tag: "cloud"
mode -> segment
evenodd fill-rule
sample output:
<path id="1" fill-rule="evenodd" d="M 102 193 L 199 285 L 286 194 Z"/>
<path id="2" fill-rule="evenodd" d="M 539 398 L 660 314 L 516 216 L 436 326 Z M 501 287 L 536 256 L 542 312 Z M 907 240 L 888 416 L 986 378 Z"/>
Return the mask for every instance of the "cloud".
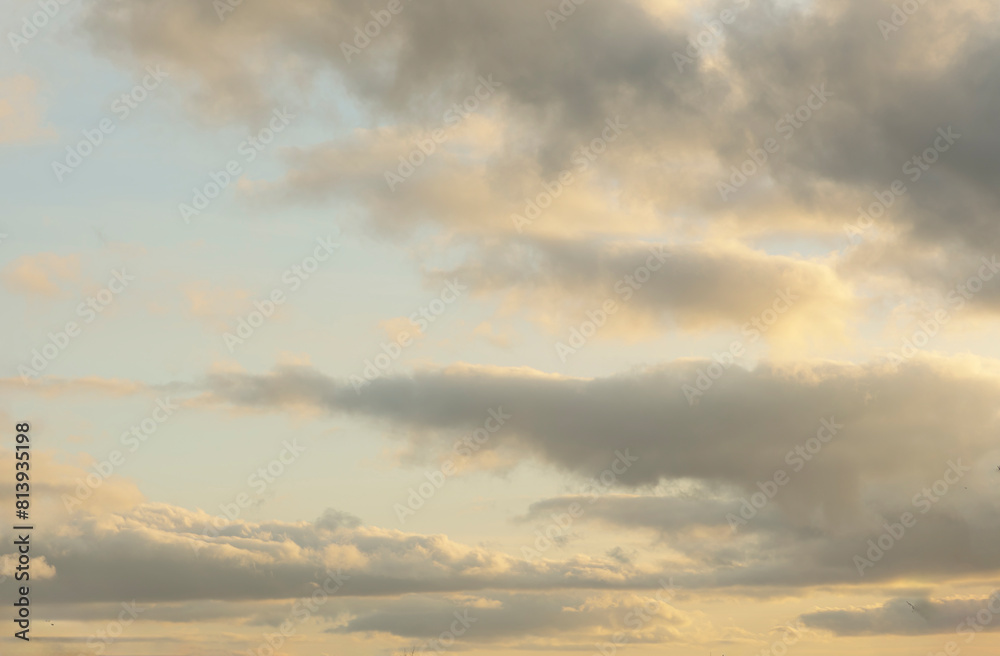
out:
<path id="1" fill-rule="evenodd" d="M 49 565 L 44 557 L 41 557 L 32 561 L 31 566 L 31 574 L 38 580 L 51 579 L 55 577 L 56 573 L 55 569 Z M 7 554 L 0 557 L 0 577 L 7 578 L 14 578 L 17 572 L 18 556 L 15 554 Z"/>
<path id="2" fill-rule="evenodd" d="M 369 108 L 434 127 L 446 107 L 466 95 L 478 76 L 495 75 L 512 117 L 531 124 L 538 155 L 549 168 L 591 137 L 595 127 L 617 113 L 634 121 L 647 154 L 669 144 L 699 150 L 723 172 L 774 133 L 775 122 L 802 102 L 812 86 L 829 81 L 838 106 L 818 115 L 784 147 L 772 177 L 784 192 L 798 196 L 802 209 L 818 199 L 824 184 L 842 185 L 862 197 L 899 175 L 903 162 L 926 149 L 940 127 L 951 123 L 987 140 L 975 148 L 960 149 L 938 169 L 944 178 L 924 187 L 920 201 L 929 200 L 938 184 L 979 192 L 972 199 L 949 193 L 939 201 L 966 208 L 959 230 L 969 236 L 988 225 L 972 205 L 991 196 L 983 173 L 997 153 L 988 122 L 1000 97 L 982 91 L 979 71 L 996 63 L 998 50 L 987 3 L 970 1 L 957 6 L 921 7 L 921 16 L 885 40 L 877 25 L 892 13 L 892 4 L 850 0 L 780 9 L 771 2 L 742 7 L 716 48 L 699 55 L 687 70 L 678 70 L 674 54 L 683 54 L 704 26 L 692 10 L 685 20 L 660 21 L 649 14 L 654 8 L 625 0 L 589 5 L 553 32 L 542 7 L 527 0 L 498 4 L 482 0 L 406 5 L 361 54 L 348 61 L 341 45 L 355 40 L 355 29 L 372 20 L 368 9 L 343 1 L 296 0 L 281 7 L 241 6 L 219 31 L 216 11 L 192 1 L 169 3 L 162 0 L 137 7 L 120 1 L 93 5 L 85 23 L 98 48 L 114 56 L 169 62 L 200 81 L 195 95 L 202 103 L 229 115 L 246 111 L 271 111 L 267 98 L 288 68 L 307 79 L 329 70 Z M 287 53 L 280 67 L 262 55 L 273 50 Z M 961 26 L 969 38 L 959 40 L 941 25 Z M 930 233 L 933 207 L 916 224 Z M 711 8 L 716 13 L 734 3 L 718 3 Z M 249 55 L 252 42 L 261 54 Z"/>
<path id="3" fill-rule="evenodd" d="M 38 91 L 37 84 L 33 78 L 21 75 L 7 78 L 0 78 L 0 144 L 29 143 L 55 139 L 56 133 L 51 127 L 43 126 L 42 112 L 38 105 Z"/>
<path id="4" fill-rule="evenodd" d="M 820 363 L 783 366 L 763 364 L 751 371 L 735 367 L 727 371 L 695 407 L 689 404 L 681 387 L 694 381 L 706 361 L 680 361 L 632 373 L 593 380 L 535 374 L 529 370 L 458 367 L 375 381 L 359 395 L 352 386 L 309 370 L 284 369 L 269 375 L 223 374 L 209 378 L 207 385 L 216 402 L 263 407 L 302 403 L 389 423 L 404 431 L 426 431 L 454 435 L 479 426 L 488 409 L 500 407 L 512 415 L 505 430 L 494 436 L 484 449 L 512 444 L 564 469 L 593 476 L 607 467 L 616 449 L 631 448 L 640 459 L 620 477 L 627 486 L 653 485 L 665 478 L 689 477 L 739 483 L 748 489 L 783 465 L 786 453 L 813 435 L 823 419 L 832 417 L 845 428 L 828 450 L 836 455 L 816 462 L 799 502 L 817 504 L 822 496 L 828 514 L 857 506 L 860 479 L 897 477 L 919 483 L 917 476 L 938 478 L 943 462 L 963 454 L 979 455 L 990 449 L 997 420 L 992 404 L 999 380 L 975 363 L 926 358 L 901 365 Z"/>
<path id="5" fill-rule="evenodd" d="M 980 498 L 989 488 L 984 471 L 994 468 L 998 371 L 990 362 L 967 359 L 922 358 L 900 365 L 823 363 L 731 369 L 692 407 L 681 390 L 707 362 L 681 361 L 606 378 L 585 379 L 543 374 L 529 370 L 461 366 L 375 381 L 359 395 L 351 385 L 302 368 L 284 368 L 266 376 L 223 371 L 187 391 L 207 390 L 190 403 L 267 411 L 302 406 L 364 418 L 388 428 L 388 434 L 420 446 L 428 459 L 451 451 L 457 439 L 482 425 L 490 410 L 507 414 L 504 427 L 480 449 L 484 457 L 513 463 L 529 457 L 585 480 L 606 471 L 621 452 L 634 459 L 602 493 L 618 493 L 588 504 L 584 523 L 600 521 L 633 530 L 648 531 L 688 558 L 693 570 L 678 573 L 678 584 L 693 588 L 728 586 L 758 589 L 891 580 L 919 573 L 944 577 L 983 572 L 1000 565 L 996 554 L 983 548 L 997 539 L 996 509 Z M 946 485 L 944 499 L 919 514 L 919 523 L 884 559 L 859 575 L 854 556 L 866 556 L 869 544 L 905 512 L 916 513 L 916 498 L 945 476 L 954 465 L 972 468 L 959 485 Z M 733 531 L 728 517 L 781 470 L 792 482 L 744 528 Z M 258 564 L 272 558 L 291 564 L 294 544 L 264 539 Z M 377 532 L 344 515 L 321 518 L 317 528 Z M 235 527 L 218 539 L 235 541 L 272 530 Z M 539 501 L 529 517 L 555 511 L 566 499 Z M 824 447 L 816 438 L 823 425 L 839 427 Z M 209 540 L 202 553 L 223 556 L 219 542 Z M 684 494 L 661 492 L 689 480 Z M 361 558 L 353 549 L 343 549 L 344 558 Z M 390 589 L 406 590 L 406 586 L 386 581 Z M 185 526 L 199 522 L 183 514 Z M 136 518 L 117 520 L 130 527 Z M 757 545 L 747 554 L 743 545 Z"/>
<path id="6" fill-rule="evenodd" d="M 31 388 L 31 393 L 36 393 L 48 398 L 53 398 L 65 395 L 79 395 L 94 394 L 115 397 L 124 397 L 139 394 L 153 394 L 158 389 L 134 380 L 102 378 L 97 376 L 92 376 L 81 378 L 69 378 L 53 376 L 41 376 L 33 381 Z M 25 391 L 24 382 L 19 378 L 0 378 L 0 387 L 10 392 Z"/>
<path id="7" fill-rule="evenodd" d="M 945 575 L 989 571 L 1000 563 L 984 546 L 995 538 L 996 510 L 958 487 L 985 490 L 984 472 L 991 467 L 998 419 L 994 404 L 1000 380 L 990 363 L 926 358 L 900 365 L 823 363 L 782 367 L 764 364 L 751 371 L 733 367 L 692 407 L 682 391 L 708 363 L 685 361 L 602 379 L 577 379 L 512 370 L 461 367 L 375 381 L 359 395 L 350 385 L 304 370 L 283 370 L 267 376 L 223 375 L 210 379 L 208 402 L 274 408 L 305 403 L 334 413 L 365 417 L 428 449 L 450 450 L 456 440 L 479 425 L 489 409 L 499 408 L 511 418 L 481 451 L 531 457 L 584 479 L 602 474 L 622 451 L 637 460 L 614 478 L 622 490 L 633 489 L 641 498 L 602 500 L 585 521 L 600 519 L 618 526 L 652 529 L 700 566 L 677 579 L 683 586 L 794 586 L 888 580 L 917 573 Z M 904 512 L 916 513 L 914 500 L 956 465 L 975 471 L 961 486 L 946 485 L 947 499 L 920 513 L 919 525 L 880 564 L 859 574 L 854 556 L 865 556 L 869 539 L 875 539 Z M 761 492 L 760 483 L 772 481 L 780 469 L 792 482 L 744 533 L 732 532 L 727 514 L 739 511 L 741 499 Z M 711 494 L 702 499 L 641 499 L 657 485 L 693 480 Z M 837 427 L 825 447 L 817 438 L 823 425 Z M 749 555 L 736 548 L 745 541 L 756 545 Z M 700 531 L 699 540 L 683 542 Z"/>
<path id="8" fill-rule="evenodd" d="M 992 489 L 982 480 L 953 488 L 933 503 L 892 502 L 879 495 L 894 496 L 906 488 L 868 489 L 863 502 L 870 510 L 834 527 L 818 518 L 822 506 L 809 515 L 795 512 L 795 502 L 812 470 L 806 470 L 785 487 L 775 485 L 776 496 L 769 502 L 758 486 L 751 490 L 724 486 L 699 485 L 685 493 L 558 497 L 533 503 L 522 520 L 543 528 L 559 523 L 576 503 L 582 510 L 572 524 L 573 532 L 596 535 L 609 530 L 625 536 L 639 530 L 653 534 L 656 551 L 680 554 L 686 566 L 674 579 L 684 589 L 713 589 L 765 596 L 824 586 L 867 586 L 919 576 L 925 580 L 946 581 L 973 574 L 990 575 L 1000 564 L 1000 559 L 982 546 L 1000 537 L 996 524 L 999 511 L 983 499 Z M 886 551 L 874 551 L 873 546 L 892 525 L 895 535 Z M 899 533 L 900 517 L 907 512 L 916 518 L 915 524 Z M 749 500 L 755 496 L 765 500 L 759 509 Z M 857 558 L 871 559 L 859 569 Z M 921 487 L 913 487 L 914 495 L 922 495 Z"/>
<path id="9" fill-rule="evenodd" d="M 611 320 L 601 335 L 662 335 L 665 329 L 677 327 L 692 331 L 722 326 L 742 329 L 743 338 L 757 340 L 763 335 L 799 339 L 805 333 L 814 338 L 845 338 L 846 323 L 855 307 L 852 290 L 824 263 L 781 256 L 772 256 L 733 244 L 672 245 L 637 242 L 604 243 L 564 240 L 506 240 L 503 245 L 491 243 L 458 267 L 435 275 L 441 278 L 458 277 L 478 293 L 509 292 L 511 306 L 528 307 L 534 320 L 549 323 L 558 332 L 579 324 L 586 312 L 600 310 L 607 299 L 613 300 L 630 321 Z M 766 324 L 759 318 L 767 312 Z"/>
<path id="10" fill-rule="evenodd" d="M 162 63 L 185 74 L 199 116 L 253 121 L 272 111 L 275 97 L 291 97 L 304 106 L 317 101 L 316 88 L 329 74 L 368 122 L 330 141 L 286 149 L 286 174 L 253 190 L 254 201 L 341 203 L 385 239 L 409 238 L 427 224 L 445 228 L 455 240 L 513 235 L 513 220 L 567 169 L 576 175 L 529 229 L 548 240 L 592 236 L 633 238 L 669 232 L 691 239 L 788 239 L 830 252 L 849 246 L 847 228 L 898 180 L 906 187 L 860 236 L 867 241 L 884 238 L 889 247 L 841 262 L 839 279 L 865 282 L 872 270 L 903 274 L 914 269 L 899 253 L 942 246 L 954 257 L 972 262 L 1000 251 L 993 219 L 1000 207 L 995 181 L 1000 145 L 991 121 L 1000 111 L 1000 93 L 985 81 L 1000 62 L 995 15 L 985 0 L 925 6 L 900 29 L 884 34 L 894 3 L 850 0 L 823 3 L 729 2 L 688 4 L 615 0 L 582 6 L 553 30 L 544 7 L 527 0 L 501 3 L 479 0 L 407 4 L 359 54 L 344 56 L 358 29 L 373 20 L 369 9 L 347 1 L 294 0 L 279 7 L 244 4 L 227 17 L 222 31 L 215 10 L 193 0 L 141 4 L 114 1 L 91 5 L 82 24 L 98 50 L 123 63 Z M 385 178 L 418 143 L 445 126 L 449 138 L 394 191 Z M 500 82 L 497 92 L 453 130 L 442 118 L 488 75 Z M 616 116 L 628 125 L 627 133 L 583 169 L 576 169 L 576 156 Z M 726 8 L 736 17 L 692 56 L 690 42 L 703 36 L 705 15 L 718 16 Z M 748 160 L 754 171 L 732 196 L 719 191 Z M 762 165 L 751 161 L 770 138 L 778 145 Z M 1000 297 L 995 285 L 978 300 L 992 311 Z M 788 331 L 801 334 L 817 327 L 811 323 Z M 951 280 L 938 278 L 932 285 L 941 290 Z M 827 99 L 816 108 L 817 88 Z"/>
<path id="11" fill-rule="evenodd" d="M 445 598 L 410 595 L 382 603 L 375 608 L 361 610 L 335 631 L 339 633 L 387 633 L 421 643 L 432 640 L 454 627 L 461 631 L 460 642 L 479 644 L 504 643 L 559 639 L 559 643 L 605 642 L 620 632 L 627 632 L 630 644 L 696 644 L 704 639 L 709 623 L 703 618 L 674 607 L 673 592 L 668 586 L 654 593 L 596 594 L 494 594 Z"/>
<path id="12" fill-rule="evenodd" d="M 982 631 L 992 632 L 1000 629 L 997 617 L 1000 613 L 1000 597 L 995 593 L 986 598 L 908 599 L 894 598 L 881 605 L 861 608 L 824 610 L 802 615 L 800 619 L 809 627 L 829 631 L 838 636 L 922 635 L 945 634 L 957 632 L 961 635 L 973 635 Z"/>
<path id="13" fill-rule="evenodd" d="M 504 95 L 531 113 L 532 118 L 562 129 L 558 132 L 602 122 L 612 111 L 619 90 L 628 92 L 637 104 L 654 107 L 677 102 L 671 51 L 684 47 L 683 34 L 649 22 L 646 13 L 628 2 L 594 5 L 574 18 L 574 29 L 553 33 L 540 6 L 527 0 L 498 4 L 485 1 L 408 4 L 365 53 L 348 62 L 341 44 L 355 41 L 355 28 L 373 20 L 368 8 L 342 0 L 332 3 L 298 0 L 278 8 L 245 5 L 226 20 L 226 31 L 219 31 L 216 11 L 193 2 L 175 3 L 155 2 L 139 10 L 124 2 L 105 3 L 92 7 L 85 26 L 104 52 L 170 61 L 173 68 L 183 68 L 200 81 L 199 93 L 206 104 L 230 110 L 261 108 L 279 70 L 261 57 L 251 63 L 231 53 L 249 51 L 248 44 L 300 54 L 303 74 L 316 75 L 314 64 L 335 72 L 349 90 L 377 109 L 408 114 L 413 97 L 423 97 L 429 87 L 440 91 L 425 112 L 440 115 L 443 108 L 465 96 L 477 77 L 493 74 L 504 86 Z M 499 36 L 517 33 L 517 41 Z M 152 38 L 137 39 L 143 33 Z"/>
<path id="14" fill-rule="evenodd" d="M 61 256 L 54 253 L 40 253 L 36 255 L 24 255 L 8 263 L 0 273 L 0 279 L 9 292 L 33 296 L 58 297 L 65 291 L 66 283 L 80 283 L 80 259 L 78 255 Z"/>
<path id="15" fill-rule="evenodd" d="M 209 281 L 196 281 L 185 286 L 182 291 L 186 306 L 185 310 L 188 315 L 204 322 L 213 329 L 221 331 L 230 330 L 232 321 L 247 307 L 250 294 L 247 290 L 239 288 L 228 288 L 221 286 L 213 287 Z"/>
<path id="16" fill-rule="evenodd" d="M 419 338 L 423 336 L 419 326 L 408 318 L 400 316 L 385 320 L 379 322 L 378 326 L 384 333 L 387 339 L 392 341 L 401 340 L 407 340 L 411 338 Z"/>
<path id="17" fill-rule="evenodd" d="M 328 508 L 316 522 L 316 528 L 335 531 L 341 528 L 348 528 L 352 529 L 361 526 L 362 522 L 359 518 L 349 513 Z"/>
<path id="18" fill-rule="evenodd" d="M 630 569 L 612 560 L 578 556 L 571 559 L 530 562 L 487 549 L 462 545 L 442 536 L 426 536 L 332 521 L 330 512 L 317 522 L 231 522 L 215 528 L 210 515 L 163 504 L 142 504 L 117 512 L 77 512 L 63 527 L 47 530 L 36 551 L 58 572 L 51 581 L 38 582 L 37 599 L 79 603 L 135 599 L 141 602 L 221 599 L 230 600 L 282 600 L 308 596 L 329 570 L 341 570 L 350 578 L 340 595 L 355 597 L 493 590 L 655 589 L 657 574 Z"/>

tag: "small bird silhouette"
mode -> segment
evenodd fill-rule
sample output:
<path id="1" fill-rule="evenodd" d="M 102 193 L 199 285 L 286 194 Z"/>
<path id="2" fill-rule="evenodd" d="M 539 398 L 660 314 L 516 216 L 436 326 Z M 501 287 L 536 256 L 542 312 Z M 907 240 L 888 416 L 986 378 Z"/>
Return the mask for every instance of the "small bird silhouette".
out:
<path id="1" fill-rule="evenodd" d="M 93 226 L 92 229 L 94 233 L 102 244 L 102 245 L 107 246 L 108 240 L 106 235 L 103 229 L 95 226 Z"/>
<path id="2" fill-rule="evenodd" d="M 908 602 L 906 602 L 910 607 L 913 612 L 917 614 L 926 621 L 929 618 L 924 614 L 926 613 L 922 612 L 918 609 L 912 603 Z"/>

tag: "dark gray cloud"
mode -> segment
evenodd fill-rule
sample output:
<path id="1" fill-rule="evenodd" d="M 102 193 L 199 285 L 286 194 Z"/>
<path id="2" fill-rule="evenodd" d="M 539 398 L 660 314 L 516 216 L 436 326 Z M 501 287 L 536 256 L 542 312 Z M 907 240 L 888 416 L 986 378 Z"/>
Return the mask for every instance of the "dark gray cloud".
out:
<path id="1" fill-rule="evenodd" d="M 610 559 L 576 558 L 529 561 L 479 547 L 461 545 L 441 536 L 426 536 L 366 527 L 329 529 L 328 513 L 316 523 L 260 522 L 235 521 L 213 531 L 210 515 L 163 504 L 139 505 L 126 512 L 75 516 L 64 529 L 45 533 L 34 553 L 55 568 L 55 576 L 33 584 L 34 599 L 47 603 L 116 603 L 131 599 L 141 603 L 215 600 L 236 601 L 292 600 L 309 596 L 335 572 L 347 576 L 336 595 L 348 597 L 395 596 L 410 593 L 464 593 L 494 589 L 528 591 L 653 589 L 658 585 L 656 573 L 643 572 Z"/>
<path id="2" fill-rule="evenodd" d="M 877 511 L 852 523 L 831 528 L 811 517 L 787 513 L 789 497 L 795 497 L 802 487 L 793 481 L 787 489 L 781 489 L 773 501 L 756 510 L 749 503 L 751 491 L 735 490 L 725 494 L 701 488 L 697 495 L 651 496 L 560 497 L 533 503 L 523 521 L 543 526 L 555 523 L 575 502 L 584 510 L 571 526 L 575 534 L 593 535 L 609 528 L 615 531 L 646 531 L 650 536 L 650 551 L 666 548 L 683 555 L 694 566 L 674 576 L 678 586 L 692 589 L 708 588 L 741 589 L 746 595 L 799 587 L 896 581 L 917 575 L 947 578 L 988 573 L 1000 566 L 1000 558 L 983 546 L 1000 537 L 997 510 L 982 500 L 992 486 L 984 484 L 955 487 L 925 512 L 909 502 L 894 507 L 869 498 L 865 503 Z M 915 524 L 899 533 L 900 517 L 908 511 L 916 518 Z M 880 538 L 889 549 L 874 551 L 869 539 L 877 544 Z M 883 537 L 890 525 L 898 538 Z"/>
<path id="3" fill-rule="evenodd" d="M 851 290 L 825 264 L 722 245 L 674 245 L 636 242 L 608 243 L 568 240 L 538 239 L 534 240 L 507 240 L 504 245 L 487 246 L 459 267 L 437 275 L 443 278 L 458 277 L 479 294 L 513 289 L 524 304 L 534 303 L 550 312 L 560 307 L 573 311 L 566 320 L 577 324 L 586 310 L 599 310 L 606 299 L 614 302 L 621 313 L 650 320 L 649 331 L 661 333 L 664 327 L 700 328 L 723 325 L 752 332 L 753 321 L 766 311 L 780 318 L 767 326 L 777 332 L 808 331 L 815 336 L 833 333 L 843 336 L 844 318 L 852 312 Z M 633 332 L 621 320 L 612 322 L 618 331 Z M 642 322 L 628 322 L 634 330 L 642 330 Z"/>
<path id="4" fill-rule="evenodd" d="M 991 448 L 997 420 L 994 408 L 997 379 L 941 361 L 917 359 L 897 367 L 889 364 L 853 365 L 824 364 L 785 368 L 763 364 L 750 372 L 737 366 L 723 373 L 693 407 L 683 392 L 711 362 L 691 360 L 605 378 L 584 380 L 493 369 L 460 368 L 421 372 L 409 378 L 379 378 L 357 393 L 353 386 L 310 370 L 286 369 L 264 376 L 234 374 L 213 376 L 207 383 L 216 401 L 261 407 L 308 403 L 334 412 L 366 416 L 405 431 L 441 432 L 443 448 L 482 423 L 489 409 L 501 407 L 513 417 L 484 447 L 517 446 L 556 466 L 590 476 L 602 472 L 615 458 L 615 450 L 628 448 L 639 459 L 618 477 L 624 485 L 640 486 L 683 477 L 734 484 L 749 490 L 759 481 L 771 478 L 777 469 L 804 468 L 790 452 L 815 436 L 826 419 L 844 426 L 810 466 L 792 505 L 805 514 L 821 508 L 829 521 L 855 514 L 860 508 L 862 487 L 877 480 L 916 485 L 939 478 L 946 462 L 962 456 L 972 462 Z"/>
<path id="5" fill-rule="evenodd" d="M 891 16 L 893 3 L 848 0 L 783 11 L 770 2 L 750 3 L 725 30 L 725 37 L 680 71 L 674 60 L 704 26 L 659 21 L 630 0 L 587 4 L 553 32 L 544 15 L 549 6 L 523 0 L 508 2 L 441 0 L 409 4 L 349 63 L 341 49 L 381 4 L 300 0 L 276 6 L 242 4 L 222 25 L 211 7 L 193 1 L 130 3 L 109 0 L 90 7 L 85 26 L 99 48 L 124 60 L 166 61 L 193 79 L 202 103 L 230 114 L 253 108 L 270 111 L 269 97 L 298 76 L 307 81 L 329 70 L 375 112 L 436 127 L 446 106 L 467 95 L 480 76 L 496 76 L 509 112 L 530 130 L 505 134 L 502 151 L 535 152 L 546 171 L 558 170 L 574 148 L 587 141 L 608 116 L 623 115 L 638 138 L 631 154 L 647 164 L 650 156 L 669 162 L 664 147 L 717 160 L 723 170 L 741 163 L 749 149 L 776 135 L 777 121 L 800 106 L 818 85 L 826 85 L 834 98 L 795 132 L 771 162 L 776 193 L 807 213 L 821 205 L 842 215 L 828 218 L 837 226 L 854 217 L 856 204 L 903 175 L 902 164 L 932 145 L 939 129 L 951 126 L 963 137 L 911 188 L 900 211 L 885 219 L 911 229 L 918 238 L 933 241 L 960 239 L 970 249 L 999 245 L 992 217 L 999 205 L 995 181 L 1000 144 L 991 123 L 1000 109 L 1000 91 L 989 74 L 1000 66 L 1000 42 L 980 6 L 925 6 L 901 29 L 884 39 L 877 22 Z M 608 174 L 633 189 L 650 179 L 632 166 Z M 705 211 L 727 213 L 711 182 L 699 202 Z M 265 56 L 279 50 L 287 56 L 280 67 Z M 708 60 L 725 56 L 727 67 L 708 66 Z M 770 217 L 789 226 L 795 218 Z M 664 210 L 680 210 L 662 198 Z M 717 3 L 714 14 L 734 3 Z"/>
<path id="6" fill-rule="evenodd" d="M 431 640 L 454 627 L 461 631 L 458 640 L 485 643 L 529 637 L 585 636 L 598 641 L 608 640 L 618 631 L 630 629 L 631 643 L 686 642 L 694 637 L 691 630 L 694 620 L 674 606 L 673 590 L 668 587 L 656 591 L 617 596 L 613 599 L 602 595 L 586 596 L 578 594 L 493 594 L 476 598 L 452 599 L 406 596 L 359 613 L 343 626 L 332 631 L 341 633 L 370 632 L 388 633 L 420 642 Z"/>
<path id="7" fill-rule="evenodd" d="M 871 193 L 885 190 L 897 178 L 908 184 L 908 195 L 884 220 L 912 229 L 917 238 L 934 243 L 957 240 L 976 251 L 985 246 L 995 252 L 999 240 L 992 216 L 997 208 L 995 177 L 1000 148 L 996 132 L 989 128 L 990 117 L 1000 111 L 1000 87 L 987 81 L 1000 63 L 1000 45 L 993 24 L 982 15 L 983 7 L 955 5 L 923 6 L 902 28 L 884 38 L 877 22 L 891 17 L 894 3 L 851 1 L 830 3 L 810 14 L 792 14 L 777 23 L 766 19 L 760 7 L 735 25 L 726 45 L 738 79 L 753 83 L 744 123 L 759 142 L 773 129 L 766 117 L 780 115 L 795 98 L 794 92 L 825 80 L 838 102 L 827 111 L 818 112 L 784 152 L 787 167 L 778 174 L 778 182 L 794 193 L 821 203 L 820 186 L 834 182 L 865 193 L 865 206 L 875 200 Z M 938 129 L 950 127 L 961 137 L 914 182 L 904 163 L 940 142 Z M 857 214 L 852 206 L 844 218 L 854 221 Z"/>
<path id="8" fill-rule="evenodd" d="M 319 519 L 315 523 L 316 528 L 331 531 L 336 531 L 342 528 L 352 529 L 360 527 L 362 523 L 361 519 L 349 513 L 332 509 L 327 509 Z"/>
<path id="9" fill-rule="evenodd" d="M 561 142 L 568 133 L 590 130 L 618 112 L 623 101 L 658 113 L 676 107 L 681 115 L 694 112 L 694 107 L 683 109 L 678 89 L 690 86 L 690 77 L 678 75 L 671 54 L 686 46 L 683 32 L 649 20 L 648 15 L 632 2 L 594 3 L 573 17 L 571 28 L 552 31 L 545 17 L 546 7 L 529 0 L 506 2 L 443 0 L 403 3 L 404 8 L 360 54 L 347 59 L 341 45 L 355 42 L 355 29 L 373 21 L 371 11 L 385 8 L 374 2 L 296 0 L 279 6 L 244 5 L 228 16 L 223 30 L 214 9 L 199 2 L 148 2 L 139 7 L 114 0 L 93 5 L 85 23 L 97 46 L 110 54 L 168 61 L 195 77 L 202 102 L 234 113 L 254 108 L 265 110 L 276 79 L 289 75 L 285 66 L 280 71 L 259 60 L 249 66 L 229 48 L 257 43 L 258 52 L 280 51 L 303 58 L 300 71 L 304 76 L 330 70 L 376 111 L 436 118 L 449 104 L 466 96 L 479 76 L 494 75 L 504 86 L 504 94 L 540 127 L 553 126 L 552 141 Z"/>
<path id="10" fill-rule="evenodd" d="M 995 448 L 997 378 L 950 361 L 918 360 L 900 366 L 823 364 L 785 369 L 764 365 L 750 372 L 736 367 L 725 373 L 693 407 L 681 391 L 710 363 L 692 360 L 605 379 L 583 380 L 493 369 L 459 368 L 375 381 L 359 394 L 350 386 L 306 370 L 284 370 L 268 376 L 221 375 L 208 383 L 215 401 L 261 407 L 308 403 L 332 412 L 365 416 L 429 447 L 450 450 L 454 441 L 481 424 L 489 408 L 501 408 L 511 416 L 504 430 L 493 435 L 483 448 L 527 453 L 585 479 L 609 471 L 618 453 L 628 453 L 636 461 L 610 479 L 613 485 L 601 493 L 631 488 L 645 494 L 654 484 L 693 478 L 709 493 L 698 498 L 610 497 L 585 506 L 585 521 L 599 520 L 619 527 L 648 529 L 699 564 L 697 570 L 677 574 L 683 587 L 767 587 L 878 581 L 931 572 L 946 576 L 988 571 L 1000 565 L 996 555 L 984 547 L 998 537 L 996 510 L 980 500 L 989 490 L 991 461 L 980 461 Z M 906 511 L 919 516 L 918 524 L 884 558 L 867 556 L 869 539 L 875 540 Z M 762 495 L 762 484 L 778 491 L 770 504 L 733 532 L 729 514 L 739 514 L 742 500 Z M 538 520 L 567 500 L 551 500 L 534 507 L 528 517 Z M 936 494 L 943 501 L 925 502 L 924 492 L 943 479 Z M 872 566 L 859 568 L 855 556 L 872 559 Z M 781 471 L 787 487 L 772 484 Z"/>
<path id="11" fill-rule="evenodd" d="M 899 598 L 892 599 L 877 607 L 846 610 L 840 609 L 819 611 L 802 615 L 801 620 L 810 627 L 829 631 L 839 636 L 918 635 L 945 634 L 951 633 L 958 634 L 958 644 L 963 645 L 977 634 L 984 631 L 991 632 L 1000 630 L 1000 592 L 985 598 L 947 599 L 939 600 L 920 598 L 909 599 Z"/>
<path id="12" fill-rule="evenodd" d="M 570 162 L 574 151 L 598 135 L 606 119 L 621 116 L 629 133 L 594 164 L 595 178 L 575 183 L 593 196 L 554 211 L 546 220 L 566 233 L 578 225 L 610 235 L 680 229 L 698 233 L 724 226 L 743 234 L 797 235 L 829 249 L 848 245 L 843 228 L 899 179 L 907 189 L 861 238 L 892 235 L 893 247 L 844 264 L 844 277 L 863 281 L 873 270 L 917 275 L 934 288 L 948 290 L 957 271 L 935 272 L 899 262 L 897 243 L 921 250 L 944 244 L 950 254 L 973 261 L 1000 252 L 997 224 L 1000 139 L 993 124 L 1000 111 L 1000 45 L 993 17 L 982 3 L 924 4 L 900 29 L 884 34 L 879 25 L 893 14 L 892 1 L 844 0 L 822 3 L 720 2 L 706 9 L 712 17 L 740 5 L 723 35 L 679 70 L 676 59 L 705 28 L 696 21 L 660 20 L 634 0 L 587 3 L 553 31 L 545 14 L 556 2 L 465 0 L 409 1 L 362 51 L 346 58 L 343 48 L 384 4 L 298 0 L 277 5 L 243 3 L 221 22 L 214 8 L 196 0 L 133 2 L 103 0 L 88 7 L 83 28 L 100 51 L 130 67 L 142 63 L 164 64 L 196 103 L 202 116 L 256 119 L 289 102 L 308 109 L 323 103 L 318 89 L 330 74 L 362 109 L 372 130 L 288 150 L 286 176 L 264 188 L 282 202 L 333 198 L 356 211 L 383 237 L 402 239 L 427 222 L 464 232 L 511 235 L 510 216 Z M 446 108 L 470 94 L 482 76 L 493 76 L 503 86 L 479 111 L 495 123 L 496 135 L 475 131 L 446 145 L 395 194 L 385 185 L 384 173 L 412 148 L 421 132 L 440 128 Z M 721 199 L 717 185 L 771 137 L 780 145 L 763 169 L 730 197 Z M 833 95 L 801 125 L 787 119 L 821 87 Z M 941 141 L 940 129 L 962 135 L 920 169 L 911 161 Z M 734 311 L 725 294 L 703 298 L 710 315 Z M 994 283 L 976 302 L 992 310 L 1000 296 Z M 508 249 L 482 244 L 487 261 L 509 257 Z M 493 276 L 493 282 L 515 285 L 517 280 Z M 682 288 L 697 289 L 697 272 Z"/>

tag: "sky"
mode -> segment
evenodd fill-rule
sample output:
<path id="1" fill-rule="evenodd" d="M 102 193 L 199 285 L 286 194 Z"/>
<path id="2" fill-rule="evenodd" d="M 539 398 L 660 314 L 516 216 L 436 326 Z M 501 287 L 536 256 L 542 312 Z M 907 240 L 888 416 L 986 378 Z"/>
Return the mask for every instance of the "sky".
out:
<path id="1" fill-rule="evenodd" d="M 1000 6 L 990 0 L 285 0 L 0 0 L 4 45 L 0 45 L 0 436 L 0 579 L 5 617 L 0 652 L 30 656 L 395 656 L 399 654 L 670 656 L 994 655 L 1000 645 L 1000 344 L 1000 184 Z M 16 435 L 29 424 L 32 531 L 30 581 L 19 580 L 15 509 Z M 30 586 L 31 641 L 15 637 L 19 587 Z"/>

